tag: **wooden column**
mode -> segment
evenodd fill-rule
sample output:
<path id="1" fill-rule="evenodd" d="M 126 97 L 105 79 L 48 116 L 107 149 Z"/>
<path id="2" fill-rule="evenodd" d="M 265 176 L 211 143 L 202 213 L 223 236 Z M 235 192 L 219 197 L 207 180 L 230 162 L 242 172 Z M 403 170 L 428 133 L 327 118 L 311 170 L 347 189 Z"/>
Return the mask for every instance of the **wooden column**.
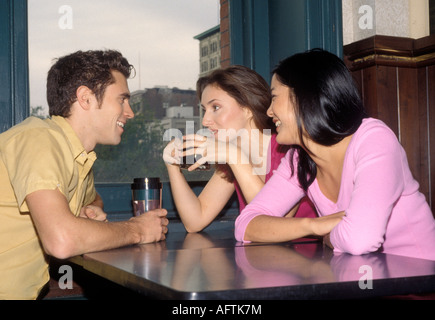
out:
<path id="1" fill-rule="evenodd" d="M 434 213 L 435 199 L 435 35 L 419 39 L 401 38 L 385 36 L 376 36 L 353 43 L 344 47 L 344 58 L 360 90 L 366 108 L 370 116 L 381 119 L 395 132 L 407 153 L 409 164 L 413 175 L 420 184 L 420 189 L 425 195 Z"/>
<path id="2" fill-rule="evenodd" d="M 231 62 L 230 34 L 230 30 L 229 1 L 227 0 L 220 0 L 220 21 L 221 43 L 221 67 L 224 68 L 230 66 Z"/>

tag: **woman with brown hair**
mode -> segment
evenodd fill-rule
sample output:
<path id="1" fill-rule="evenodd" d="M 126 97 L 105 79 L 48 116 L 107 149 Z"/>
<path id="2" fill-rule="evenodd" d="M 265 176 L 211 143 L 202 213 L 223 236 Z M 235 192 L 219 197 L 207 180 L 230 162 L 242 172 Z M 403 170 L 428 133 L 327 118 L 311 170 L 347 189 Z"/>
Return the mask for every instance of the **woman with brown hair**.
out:
<path id="1" fill-rule="evenodd" d="M 278 166 L 286 152 L 276 143 L 273 123 L 266 114 L 271 102 L 270 88 L 264 79 L 254 71 L 242 66 L 232 66 L 225 69 L 220 69 L 205 77 L 199 79 L 197 83 L 197 92 L 204 113 L 203 126 L 208 128 L 208 137 L 197 135 L 187 135 L 181 140 L 175 139 L 168 144 L 164 151 L 163 157 L 167 167 L 174 201 L 184 226 L 188 232 L 199 232 L 212 222 L 224 207 L 234 192 L 238 195 L 240 212 L 255 197 Z M 196 196 L 189 186 L 179 166 L 183 157 L 194 152 L 203 157 L 191 165 L 188 170 L 194 170 L 206 162 L 216 164 L 215 172 L 199 196 Z M 289 214 L 293 216 L 299 207 L 298 216 L 316 216 L 310 204 L 303 202 L 300 207 L 296 205 Z"/>

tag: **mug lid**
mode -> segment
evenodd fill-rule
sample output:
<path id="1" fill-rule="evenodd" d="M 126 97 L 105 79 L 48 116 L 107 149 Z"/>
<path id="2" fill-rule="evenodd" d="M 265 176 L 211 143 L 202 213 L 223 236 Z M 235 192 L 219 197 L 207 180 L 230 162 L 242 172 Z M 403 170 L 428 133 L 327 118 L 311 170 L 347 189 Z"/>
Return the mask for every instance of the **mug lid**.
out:
<path id="1" fill-rule="evenodd" d="M 134 178 L 134 181 L 132 185 L 131 183 L 131 188 L 134 189 L 158 189 L 162 188 L 162 183 L 160 182 L 160 178 L 156 177 L 150 177 L 152 178 L 145 177 L 147 178 Z"/>

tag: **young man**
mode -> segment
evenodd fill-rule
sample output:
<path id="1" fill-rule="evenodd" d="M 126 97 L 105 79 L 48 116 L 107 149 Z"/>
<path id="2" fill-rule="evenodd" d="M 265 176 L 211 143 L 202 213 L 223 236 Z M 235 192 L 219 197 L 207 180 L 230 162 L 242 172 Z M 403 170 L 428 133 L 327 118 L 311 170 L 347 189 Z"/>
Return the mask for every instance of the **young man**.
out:
<path id="1" fill-rule="evenodd" d="M 57 60 L 48 73 L 47 84 L 47 97 L 51 119 L 43 120 L 31 117 L 0 135 L 0 299 L 36 299 L 49 278 L 46 254 L 61 259 L 89 252 L 108 249 L 127 245 L 153 242 L 165 239 L 168 222 L 165 209 L 155 210 L 123 222 L 107 222 L 102 201 L 95 189 L 92 168 L 96 156 L 93 150 L 97 144 L 116 145 L 120 143 L 125 123 L 135 116 L 129 104 L 130 95 L 127 83 L 132 67 L 120 53 L 115 51 L 80 51 Z"/>

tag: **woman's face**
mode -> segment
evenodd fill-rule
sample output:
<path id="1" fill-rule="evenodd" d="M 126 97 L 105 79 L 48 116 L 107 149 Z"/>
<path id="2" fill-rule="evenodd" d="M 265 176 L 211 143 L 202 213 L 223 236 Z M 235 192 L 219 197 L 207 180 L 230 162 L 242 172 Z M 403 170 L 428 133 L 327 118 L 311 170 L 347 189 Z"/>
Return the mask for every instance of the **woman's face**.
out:
<path id="1" fill-rule="evenodd" d="M 287 86 L 283 85 L 277 78 L 275 74 L 272 78 L 271 84 L 272 102 L 267 112 L 268 116 L 272 118 L 276 126 L 277 133 L 277 137 L 276 139 L 279 144 L 289 145 L 293 145 L 295 144 L 300 145 L 300 141 L 295 114 L 295 108 L 291 89 Z"/>
<path id="2" fill-rule="evenodd" d="M 204 113 L 202 122 L 203 126 L 208 128 L 215 137 L 218 138 L 218 131 L 221 138 L 220 140 L 231 140 L 235 138 L 234 133 L 236 133 L 243 129 L 249 130 L 251 126 L 252 113 L 248 108 L 240 106 L 237 101 L 226 92 L 215 85 L 209 85 L 204 90 L 201 97 L 201 106 Z"/>

